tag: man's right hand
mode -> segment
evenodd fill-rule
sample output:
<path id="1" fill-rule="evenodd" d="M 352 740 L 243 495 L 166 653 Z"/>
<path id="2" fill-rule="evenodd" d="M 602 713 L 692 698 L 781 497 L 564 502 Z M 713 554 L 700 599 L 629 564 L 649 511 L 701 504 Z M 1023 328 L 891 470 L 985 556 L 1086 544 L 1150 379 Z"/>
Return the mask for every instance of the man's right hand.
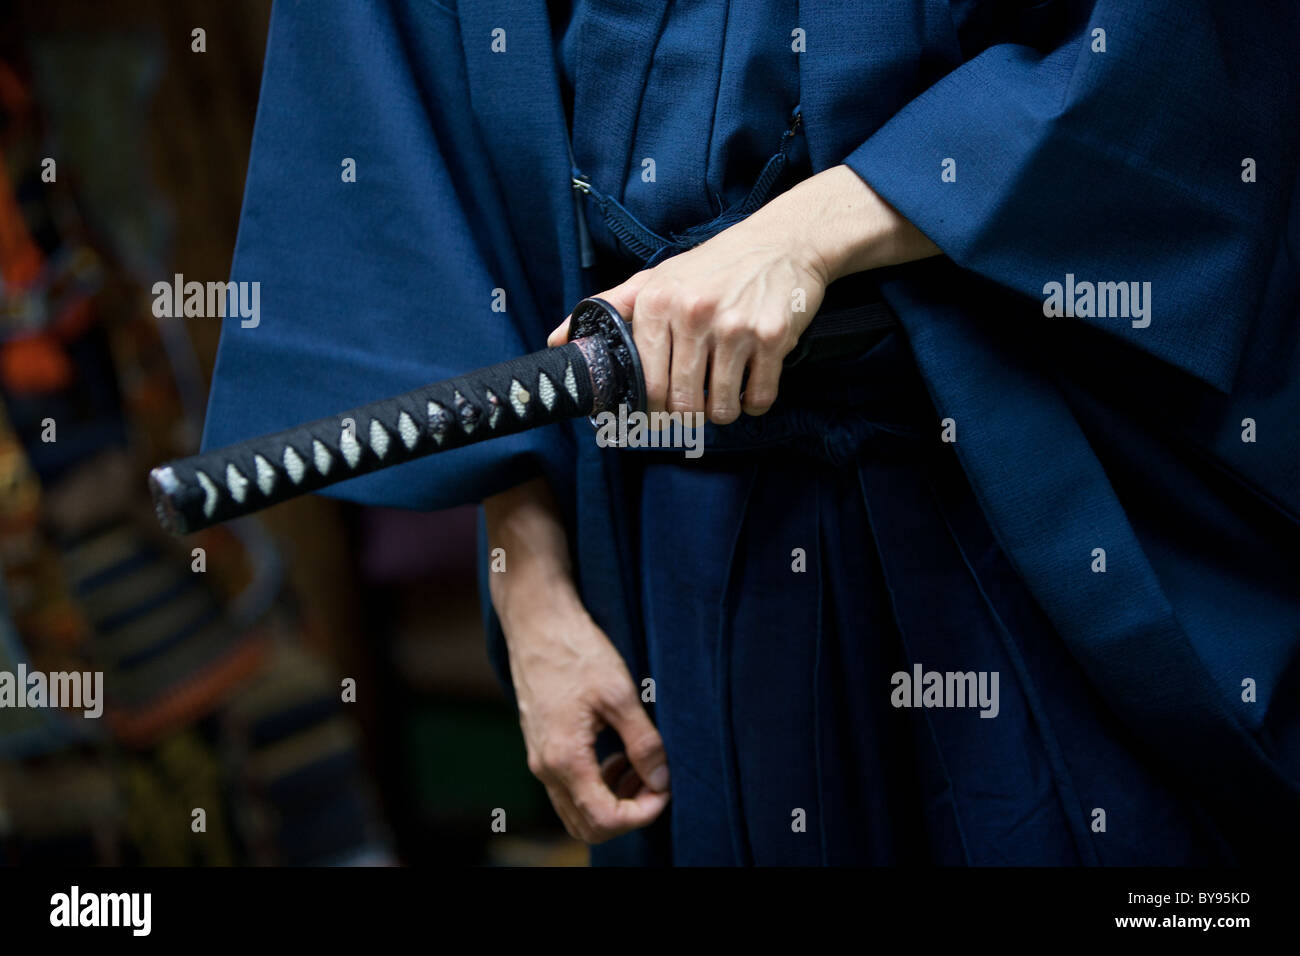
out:
<path id="1" fill-rule="evenodd" d="M 660 815 L 669 800 L 669 774 L 662 739 L 640 703 L 635 684 L 617 650 L 581 605 L 569 566 L 567 542 L 555 503 L 543 478 L 535 480 L 485 501 L 490 548 L 505 550 L 506 571 L 490 574 L 491 596 L 505 633 L 530 770 L 545 784 L 552 803 L 571 836 L 589 843 L 599 843 L 651 823 Z M 613 727 L 623 741 L 625 750 L 597 764 L 595 738 L 607 726 Z"/>

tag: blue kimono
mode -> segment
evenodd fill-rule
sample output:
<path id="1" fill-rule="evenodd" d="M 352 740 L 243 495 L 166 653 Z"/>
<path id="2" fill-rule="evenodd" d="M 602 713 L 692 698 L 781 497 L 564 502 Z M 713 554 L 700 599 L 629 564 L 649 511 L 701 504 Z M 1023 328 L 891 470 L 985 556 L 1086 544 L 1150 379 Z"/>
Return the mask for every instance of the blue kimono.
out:
<path id="1" fill-rule="evenodd" d="M 542 473 L 566 507 L 582 597 L 640 681 L 651 677 L 674 786 L 664 821 L 595 850 L 597 862 L 752 863 L 1175 864 L 1284 858 L 1300 844 L 1300 382 L 1300 275 L 1300 90 L 1292 48 L 1300 13 L 1263 15 L 1213 0 L 1056 0 L 1035 4 L 979 0 L 737 0 L 709 3 L 632 0 L 280 3 L 274 11 L 233 277 L 262 283 L 260 324 L 224 328 L 204 444 L 215 447 L 536 349 L 576 300 L 709 236 L 796 180 L 844 162 L 936 243 L 946 255 L 869 276 L 900 322 L 850 357 L 788 375 L 771 413 L 707 431 L 704 456 L 598 448 L 586 422 L 507 437 L 359 478 L 335 490 L 349 500 L 423 509 L 477 500 Z"/>

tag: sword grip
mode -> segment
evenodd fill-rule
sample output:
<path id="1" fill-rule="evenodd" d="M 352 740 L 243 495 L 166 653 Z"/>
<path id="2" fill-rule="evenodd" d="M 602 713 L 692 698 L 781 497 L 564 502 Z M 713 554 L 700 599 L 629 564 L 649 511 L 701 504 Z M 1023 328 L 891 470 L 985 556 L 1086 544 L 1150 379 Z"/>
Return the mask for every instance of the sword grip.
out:
<path id="1" fill-rule="evenodd" d="M 544 350 L 292 428 L 160 465 L 151 471 L 149 481 L 159 522 L 173 534 L 186 534 L 370 472 L 441 451 L 592 413 L 595 397 L 583 343 L 572 343 Z"/>

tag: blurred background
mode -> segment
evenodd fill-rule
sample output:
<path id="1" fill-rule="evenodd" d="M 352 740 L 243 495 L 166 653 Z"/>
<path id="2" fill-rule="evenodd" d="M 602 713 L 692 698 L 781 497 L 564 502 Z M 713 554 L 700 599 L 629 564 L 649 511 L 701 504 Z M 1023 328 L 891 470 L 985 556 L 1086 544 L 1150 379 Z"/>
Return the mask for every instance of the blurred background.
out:
<path id="1" fill-rule="evenodd" d="M 474 569 L 476 509 L 413 515 L 310 497 L 178 542 L 158 531 L 145 486 L 150 466 L 197 449 L 220 319 L 154 319 L 151 286 L 178 273 L 203 282 L 228 278 L 257 103 L 270 0 L 0 0 L 0 671 L 103 671 L 106 707 L 99 721 L 72 711 L 0 708 L 0 865 L 585 864 L 586 849 L 567 838 L 527 768 L 518 724 L 486 661 Z M 507 835 L 491 829 L 495 809 L 507 810 Z M 356 680 L 355 701 L 342 699 L 346 678 Z M 203 832 L 195 832 L 194 809 L 203 809 Z"/>

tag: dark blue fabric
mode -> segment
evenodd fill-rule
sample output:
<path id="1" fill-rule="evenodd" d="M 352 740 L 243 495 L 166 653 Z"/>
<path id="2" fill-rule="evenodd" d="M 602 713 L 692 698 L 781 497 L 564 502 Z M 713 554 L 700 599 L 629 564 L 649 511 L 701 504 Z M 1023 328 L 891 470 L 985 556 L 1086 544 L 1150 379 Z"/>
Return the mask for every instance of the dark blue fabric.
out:
<path id="1" fill-rule="evenodd" d="M 284 427 L 540 348 L 550 327 L 580 297 L 567 159 L 557 87 L 533 81 L 537 63 L 550 63 L 552 51 L 546 10 L 496 15 L 472 5 L 459 19 L 434 2 L 275 5 L 232 278 L 261 282 L 261 323 L 246 329 L 234 318 L 223 329 L 204 439 L 205 448 Z M 545 469 L 562 481 L 573 455 L 563 428 L 518 435 L 354 480 L 336 491 L 341 497 L 427 509 L 475 499 Z M 509 25 L 509 54 L 494 56 L 490 71 L 467 69 L 467 58 L 486 55 L 496 21 Z M 356 183 L 342 182 L 343 159 L 356 159 Z M 504 289 L 506 312 L 493 311 L 495 289 Z M 536 188 L 549 180 L 560 189 Z"/>
<path id="2" fill-rule="evenodd" d="M 597 850 L 598 862 L 763 863 L 1180 863 L 1279 857 L 1300 843 L 1300 666 L 1300 330 L 1300 208 L 1295 9 L 1256 10 L 1213 0 L 746 2 L 724 4 L 476 2 L 459 9 L 427 0 L 312 5 L 278 2 L 275 11 L 233 278 L 263 281 L 261 326 L 224 329 L 205 442 L 210 446 L 311 418 L 535 348 L 574 302 L 633 268 L 598 218 L 590 223 L 600 265 L 583 271 L 572 177 L 575 167 L 662 236 L 689 230 L 744 200 L 798 103 L 808 173 L 846 162 L 948 254 L 879 274 L 902 328 L 844 369 L 787 383 L 772 414 L 718 431 L 702 460 L 597 449 L 587 426 L 555 427 L 431 458 L 340 487 L 351 500 L 424 508 L 477 499 L 544 470 L 569 514 L 583 599 L 640 678 L 653 676 L 675 787 L 669 820 Z M 1002 712 L 989 721 L 971 710 L 891 709 L 889 674 L 919 661 L 926 669 L 998 671 Z M 1044 283 L 1079 280 L 1152 282 L 1152 321 L 1043 318 Z M 341 159 L 357 158 L 358 182 L 339 182 Z M 807 548 L 808 571 L 791 571 L 791 548 Z M 957 443 L 941 443 L 940 418 L 956 421 Z M 1257 422 L 1258 442 L 1241 442 L 1242 419 Z M 1254 158 L 1259 181 L 1242 181 L 1243 158 Z M 1107 572 L 1091 571 L 1096 547 L 1107 550 Z M 1106 30 L 1106 52 L 1092 52 L 1092 29 Z M 793 809 L 807 812 L 807 832 L 790 829 Z M 491 310 L 495 288 L 507 290 L 507 312 Z M 1090 828 L 1095 808 L 1107 811 L 1106 832 Z M 941 180 L 944 159 L 956 160 L 956 182 Z M 792 30 L 803 30 L 807 52 L 791 51 Z"/>
<path id="3" fill-rule="evenodd" d="M 627 206 L 650 229 L 663 235 L 712 220 L 726 209 L 739 206 L 777 148 L 799 102 L 798 59 L 791 49 L 790 31 L 799 19 L 795 0 L 733 0 L 727 3 L 671 4 L 663 0 L 577 0 L 560 39 L 562 87 L 571 106 L 575 167 L 599 188 Z M 597 242 L 613 247 L 598 218 L 592 220 Z M 654 179 L 648 179 L 646 161 L 654 162 Z"/>

